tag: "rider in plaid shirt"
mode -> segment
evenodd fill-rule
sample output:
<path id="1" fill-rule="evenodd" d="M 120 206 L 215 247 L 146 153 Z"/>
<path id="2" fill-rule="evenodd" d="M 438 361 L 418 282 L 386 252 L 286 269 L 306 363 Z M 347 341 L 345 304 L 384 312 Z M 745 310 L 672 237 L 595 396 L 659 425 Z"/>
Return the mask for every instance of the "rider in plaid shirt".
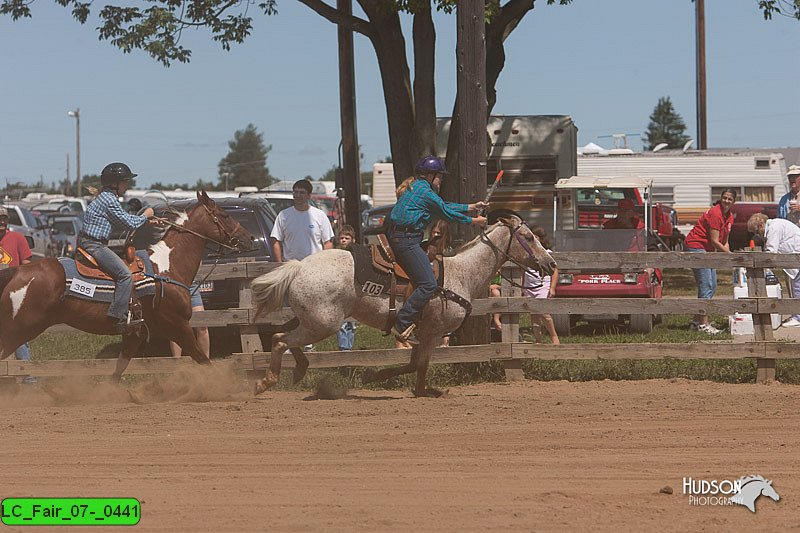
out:
<path id="1" fill-rule="evenodd" d="M 465 213 L 487 207 L 487 203 L 463 204 L 445 202 L 437 195 L 443 176 L 447 174 L 444 161 L 434 156 L 427 156 L 419 160 L 415 168 L 416 178 L 409 186 L 396 203 L 390 215 L 391 221 L 387 235 L 398 262 L 408 275 L 415 288 L 398 313 L 397 320 L 391 331 L 400 342 L 416 342 L 413 332 L 425 306 L 433 296 L 438 286 L 428 256 L 421 246 L 424 230 L 432 217 L 468 224 L 485 225 L 487 219 L 482 216 L 470 217 Z"/>
<path id="2" fill-rule="evenodd" d="M 133 285 L 131 272 L 123 260 L 108 248 L 108 238 L 114 226 L 135 230 L 148 222 L 159 223 L 154 217 L 153 209 L 148 207 L 141 215 L 132 215 L 125 212 L 119 204 L 118 197 L 124 194 L 128 187 L 129 180 L 136 176 L 125 163 L 113 163 L 106 166 L 101 173 L 101 184 L 103 189 L 89 205 L 84 217 L 84 224 L 80 237 L 80 245 L 94 257 L 101 269 L 115 280 L 116 284 L 112 301 L 107 312 L 108 316 L 115 320 L 115 330 L 119 333 L 132 333 L 138 331 L 142 319 L 129 320 L 129 302 Z"/>

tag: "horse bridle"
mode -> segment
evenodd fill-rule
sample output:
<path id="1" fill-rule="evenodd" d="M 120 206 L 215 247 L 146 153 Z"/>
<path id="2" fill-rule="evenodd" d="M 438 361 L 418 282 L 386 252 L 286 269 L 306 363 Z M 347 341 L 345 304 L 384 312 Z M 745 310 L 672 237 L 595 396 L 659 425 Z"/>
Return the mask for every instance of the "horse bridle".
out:
<path id="1" fill-rule="evenodd" d="M 226 238 L 229 244 L 220 241 L 201 234 L 169 220 L 160 219 L 167 225 L 179 231 L 189 233 L 199 237 L 209 242 L 219 246 L 219 254 L 222 255 L 222 247 L 226 248 L 234 252 L 238 252 L 241 241 L 234 235 L 241 227 L 240 223 L 234 220 L 235 225 L 231 233 L 227 231 L 217 215 L 204 204 L 200 203 L 217 227 L 221 235 Z M 165 212 L 177 215 L 180 213 L 172 209 L 169 209 Z"/>
<path id="2" fill-rule="evenodd" d="M 525 221 L 521 221 L 519 225 L 514 227 L 500 219 L 500 223 L 509 228 L 511 233 L 505 252 L 499 248 L 493 243 L 484 229 L 481 229 L 481 241 L 486 243 L 496 252 L 502 255 L 504 259 L 513 263 L 524 270 L 528 270 L 531 268 L 510 256 L 509 253 L 514 237 L 524 250 L 525 250 L 529 257 L 535 257 L 535 254 L 523 237 L 518 232 L 523 226 L 530 229 Z M 514 287 L 522 289 L 537 288 L 542 286 L 541 281 L 538 286 L 527 287 L 523 286 L 502 274 L 500 270 L 499 275 Z"/>

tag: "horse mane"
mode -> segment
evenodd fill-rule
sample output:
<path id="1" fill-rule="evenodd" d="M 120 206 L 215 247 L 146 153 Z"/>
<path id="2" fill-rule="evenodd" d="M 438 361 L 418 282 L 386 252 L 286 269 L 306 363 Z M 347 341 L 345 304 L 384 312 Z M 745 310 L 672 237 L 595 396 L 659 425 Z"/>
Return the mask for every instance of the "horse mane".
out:
<path id="1" fill-rule="evenodd" d="M 478 244 L 481 240 L 481 236 L 479 233 L 476 237 L 460 246 L 454 251 L 454 255 L 464 252 L 472 248 Z M 489 235 L 493 231 L 499 227 L 505 225 L 500 222 L 497 222 L 489 227 L 486 231 L 486 235 Z"/>
<path id="2" fill-rule="evenodd" d="M 763 476 L 759 475 L 753 475 L 749 476 L 743 477 L 739 480 L 740 482 L 742 487 L 748 483 L 752 482 L 753 481 L 759 481 L 769 483 Z"/>

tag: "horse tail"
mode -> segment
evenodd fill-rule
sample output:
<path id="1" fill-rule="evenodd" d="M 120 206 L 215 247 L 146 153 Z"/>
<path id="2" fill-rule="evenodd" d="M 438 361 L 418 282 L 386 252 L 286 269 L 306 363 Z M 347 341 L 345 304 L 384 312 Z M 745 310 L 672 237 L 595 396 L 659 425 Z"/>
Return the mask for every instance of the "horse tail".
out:
<path id="1" fill-rule="evenodd" d="M 286 293 L 291 283 L 302 268 L 300 261 L 294 260 L 290 260 L 274 270 L 257 278 L 252 281 L 251 286 L 252 296 L 257 308 L 256 316 L 269 313 L 281 308 L 285 299 Z"/>

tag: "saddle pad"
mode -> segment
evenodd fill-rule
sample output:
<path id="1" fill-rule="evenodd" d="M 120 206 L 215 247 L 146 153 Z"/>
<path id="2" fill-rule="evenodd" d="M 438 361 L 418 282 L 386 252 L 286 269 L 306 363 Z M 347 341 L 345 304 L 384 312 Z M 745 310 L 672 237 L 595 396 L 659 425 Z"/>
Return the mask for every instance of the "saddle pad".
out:
<path id="1" fill-rule="evenodd" d="M 391 279 L 388 273 L 381 272 L 374 268 L 369 247 L 361 244 L 352 244 L 346 249 L 352 253 L 354 261 L 354 278 L 355 286 L 360 296 L 378 296 L 382 294 L 388 294 L 391 287 Z"/>
<path id="2" fill-rule="evenodd" d="M 59 261 L 66 274 L 66 283 L 64 296 L 73 297 L 85 300 L 108 303 L 112 302 L 115 285 L 113 281 L 108 280 L 88 279 L 79 274 L 73 259 L 61 257 Z M 155 279 L 146 276 L 143 280 L 134 283 L 134 289 L 138 297 L 151 296 L 155 294 Z M 152 275 L 154 271 L 149 256 L 145 250 L 137 250 L 136 254 L 144 262 L 144 273 Z"/>
<path id="3" fill-rule="evenodd" d="M 354 263 L 354 282 L 359 296 L 377 296 L 383 294 L 388 294 L 391 289 L 391 279 L 389 274 L 377 270 L 373 264 L 372 257 L 369 247 L 361 244 L 351 244 L 347 249 L 353 255 Z M 441 260 L 439 260 L 439 274 L 437 282 L 441 288 L 443 285 L 443 278 L 444 268 Z M 408 284 L 408 280 L 397 278 L 396 284 Z"/>

